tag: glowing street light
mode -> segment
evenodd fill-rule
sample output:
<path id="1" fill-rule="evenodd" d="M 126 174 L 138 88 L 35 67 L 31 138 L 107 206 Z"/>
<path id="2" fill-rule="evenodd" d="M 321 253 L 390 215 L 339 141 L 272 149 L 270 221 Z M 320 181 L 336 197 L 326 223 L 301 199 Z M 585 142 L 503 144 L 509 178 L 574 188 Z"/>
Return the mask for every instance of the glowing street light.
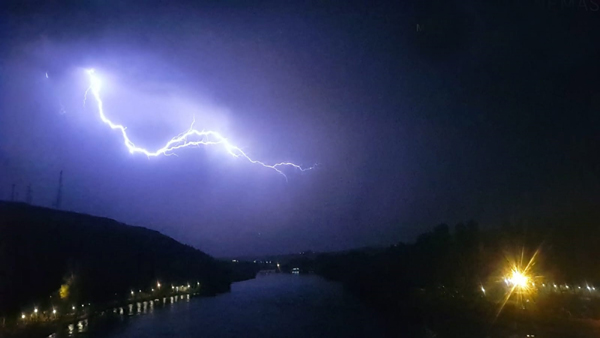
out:
<path id="1" fill-rule="evenodd" d="M 21 318 L 24 319 L 26 318 L 26 315 L 24 314 L 22 314 Z"/>
<path id="2" fill-rule="evenodd" d="M 525 265 L 523 259 L 524 254 L 522 251 L 520 260 L 511 261 L 508 257 L 507 261 L 511 264 L 506 267 L 505 274 L 503 278 L 507 286 L 506 292 L 496 314 L 496 318 L 499 316 L 502 310 L 514 293 L 516 296 L 516 301 L 519 302 L 529 301 L 529 297 L 533 296 L 536 292 L 534 280 L 540 277 L 532 275 L 532 269 L 535 264 L 536 257 L 539 253 L 539 247 Z"/>
<path id="3" fill-rule="evenodd" d="M 53 309 L 52 313 L 55 314 L 56 314 L 57 310 L 56 312 L 56 309 Z"/>
<path id="4" fill-rule="evenodd" d="M 529 277 L 524 274 L 524 273 L 514 268 L 510 277 L 507 278 L 508 282 L 514 286 L 523 289 L 527 288 L 529 280 Z"/>
<path id="5" fill-rule="evenodd" d="M 157 286 L 160 290 L 161 285 L 160 282 L 157 282 Z"/>
<path id="6" fill-rule="evenodd" d="M 34 313 L 38 313 L 38 309 L 36 308 L 34 308 Z"/>

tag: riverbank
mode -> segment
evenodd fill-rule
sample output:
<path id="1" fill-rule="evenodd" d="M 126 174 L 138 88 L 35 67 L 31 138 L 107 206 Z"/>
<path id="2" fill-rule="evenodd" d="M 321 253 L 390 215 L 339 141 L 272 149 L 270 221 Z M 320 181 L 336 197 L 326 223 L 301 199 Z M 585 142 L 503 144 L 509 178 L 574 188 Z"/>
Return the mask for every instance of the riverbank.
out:
<path id="1" fill-rule="evenodd" d="M 82 337 L 122 338 L 141 337 L 164 338 L 179 337 L 226 338 L 230 337 L 261 338 L 267 337 L 304 338 L 331 338 L 394 337 L 384 333 L 384 328 L 377 314 L 348 293 L 338 284 L 327 281 L 317 276 L 302 276 L 286 274 L 270 274 L 242 282 L 232 283 L 230 292 L 211 297 L 193 297 L 169 304 L 154 307 L 133 315 L 108 314 L 89 320 L 80 333 L 76 323 L 71 334 L 68 328 L 60 332 L 53 338 Z"/>
<path id="2" fill-rule="evenodd" d="M 8 325 L 4 327 L 0 327 L 0 337 L 13 338 L 45 337 L 49 336 L 62 329 L 74 327 L 80 327 L 86 325 L 87 321 L 99 317 L 112 314 L 127 315 L 131 315 L 137 312 L 146 311 L 147 308 L 152 308 L 158 304 L 162 304 L 173 303 L 185 299 L 189 299 L 193 297 L 208 297 L 216 295 L 216 293 L 203 290 L 199 284 L 197 287 L 189 288 L 185 291 L 164 292 L 159 294 L 144 294 L 125 300 L 108 302 L 104 304 L 96 304 L 92 307 L 90 303 L 87 308 L 83 305 L 84 310 L 75 311 L 61 316 L 54 316 L 54 320 L 45 318 L 41 315 L 36 318 L 27 320 L 23 318 L 12 325 Z M 71 310 L 76 310 L 75 306 Z"/>
<path id="3" fill-rule="evenodd" d="M 12 325 L 6 325 L 0 328 L 0 338 L 35 338 L 52 336 L 61 331 L 73 332 L 84 331 L 89 321 L 102 317 L 115 315 L 122 316 L 130 316 L 148 312 L 159 306 L 164 306 L 182 301 L 188 301 L 193 298 L 212 297 L 231 292 L 231 283 L 227 288 L 216 292 L 204 288 L 198 283 L 195 287 L 191 285 L 171 286 L 171 291 L 151 293 L 143 293 L 139 292 L 127 300 L 113 301 L 102 304 L 90 304 L 77 312 L 55 317 L 56 319 L 48 321 L 18 321 Z M 238 273 L 235 280 L 232 284 L 247 281 L 256 278 L 255 274 L 251 274 L 244 270 L 244 273 Z"/>

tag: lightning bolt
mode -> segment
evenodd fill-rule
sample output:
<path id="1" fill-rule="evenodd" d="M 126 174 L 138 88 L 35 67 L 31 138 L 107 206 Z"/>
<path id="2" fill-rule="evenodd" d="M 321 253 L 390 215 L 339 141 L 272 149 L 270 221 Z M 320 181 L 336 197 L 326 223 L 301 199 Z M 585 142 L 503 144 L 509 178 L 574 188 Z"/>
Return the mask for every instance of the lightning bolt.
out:
<path id="1" fill-rule="evenodd" d="M 94 69 L 87 70 L 90 81 L 90 85 L 86 91 L 84 97 L 84 107 L 89 93 L 91 93 L 96 102 L 99 115 L 101 120 L 112 129 L 117 131 L 121 134 L 124 144 L 131 154 L 137 153 L 141 153 L 149 157 L 156 157 L 162 155 L 171 155 L 175 151 L 183 148 L 204 145 L 220 145 L 233 157 L 246 159 L 249 162 L 275 171 L 284 177 L 287 182 L 287 177 L 280 168 L 287 167 L 291 167 L 300 171 L 312 170 L 316 166 L 306 167 L 306 168 L 291 162 L 282 162 L 271 165 L 265 163 L 251 158 L 243 150 L 229 142 L 227 138 L 215 131 L 198 130 L 194 128 L 195 118 L 189 129 L 168 141 L 164 146 L 156 150 L 152 151 L 136 146 L 131 140 L 127 134 L 125 126 L 112 122 L 105 114 L 103 106 L 103 102 L 100 95 L 101 82 Z M 192 138 L 192 140 L 187 139 Z"/>

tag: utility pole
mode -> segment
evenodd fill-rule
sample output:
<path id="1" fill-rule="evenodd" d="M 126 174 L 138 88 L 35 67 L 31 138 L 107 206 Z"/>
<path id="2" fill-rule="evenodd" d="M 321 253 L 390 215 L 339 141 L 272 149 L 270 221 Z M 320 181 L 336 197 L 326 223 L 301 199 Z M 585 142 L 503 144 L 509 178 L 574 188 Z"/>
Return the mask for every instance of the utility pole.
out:
<path id="1" fill-rule="evenodd" d="M 32 204 L 32 193 L 31 184 L 29 184 L 27 188 L 26 195 L 26 203 L 28 204 Z"/>
<path id="2" fill-rule="evenodd" d="M 56 209 L 60 209 L 61 208 L 62 192 L 63 176 L 63 172 L 61 169 L 59 177 L 59 182 L 57 195 L 55 205 L 54 205 Z"/>
<path id="3" fill-rule="evenodd" d="M 15 185 L 13 182 L 11 190 L 11 199 L 9 200 L 14 201 L 15 201 Z"/>

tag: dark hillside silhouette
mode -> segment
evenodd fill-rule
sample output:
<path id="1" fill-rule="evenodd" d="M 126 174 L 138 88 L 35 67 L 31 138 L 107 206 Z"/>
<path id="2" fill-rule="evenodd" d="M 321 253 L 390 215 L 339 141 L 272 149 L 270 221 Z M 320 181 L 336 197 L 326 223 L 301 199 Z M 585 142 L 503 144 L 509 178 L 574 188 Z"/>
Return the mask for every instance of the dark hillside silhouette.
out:
<path id="1" fill-rule="evenodd" d="M 232 274 L 226 266 L 201 251 L 178 242 L 158 232 L 141 227 L 129 226 L 110 219 L 32 206 L 21 203 L 0 202 L 0 316 L 11 315 L 25 308 L 61 303 L 73 304 L 102 302 L 127 298 L 132 290 L 147 292 L 160 281 L 166 287 L 190 283 L 201 284 L 203 292 L 212 293 L 227 291 L 230 286 Z M 60 295 L 61 284 L 69 286 L 67 294 Z"/>

